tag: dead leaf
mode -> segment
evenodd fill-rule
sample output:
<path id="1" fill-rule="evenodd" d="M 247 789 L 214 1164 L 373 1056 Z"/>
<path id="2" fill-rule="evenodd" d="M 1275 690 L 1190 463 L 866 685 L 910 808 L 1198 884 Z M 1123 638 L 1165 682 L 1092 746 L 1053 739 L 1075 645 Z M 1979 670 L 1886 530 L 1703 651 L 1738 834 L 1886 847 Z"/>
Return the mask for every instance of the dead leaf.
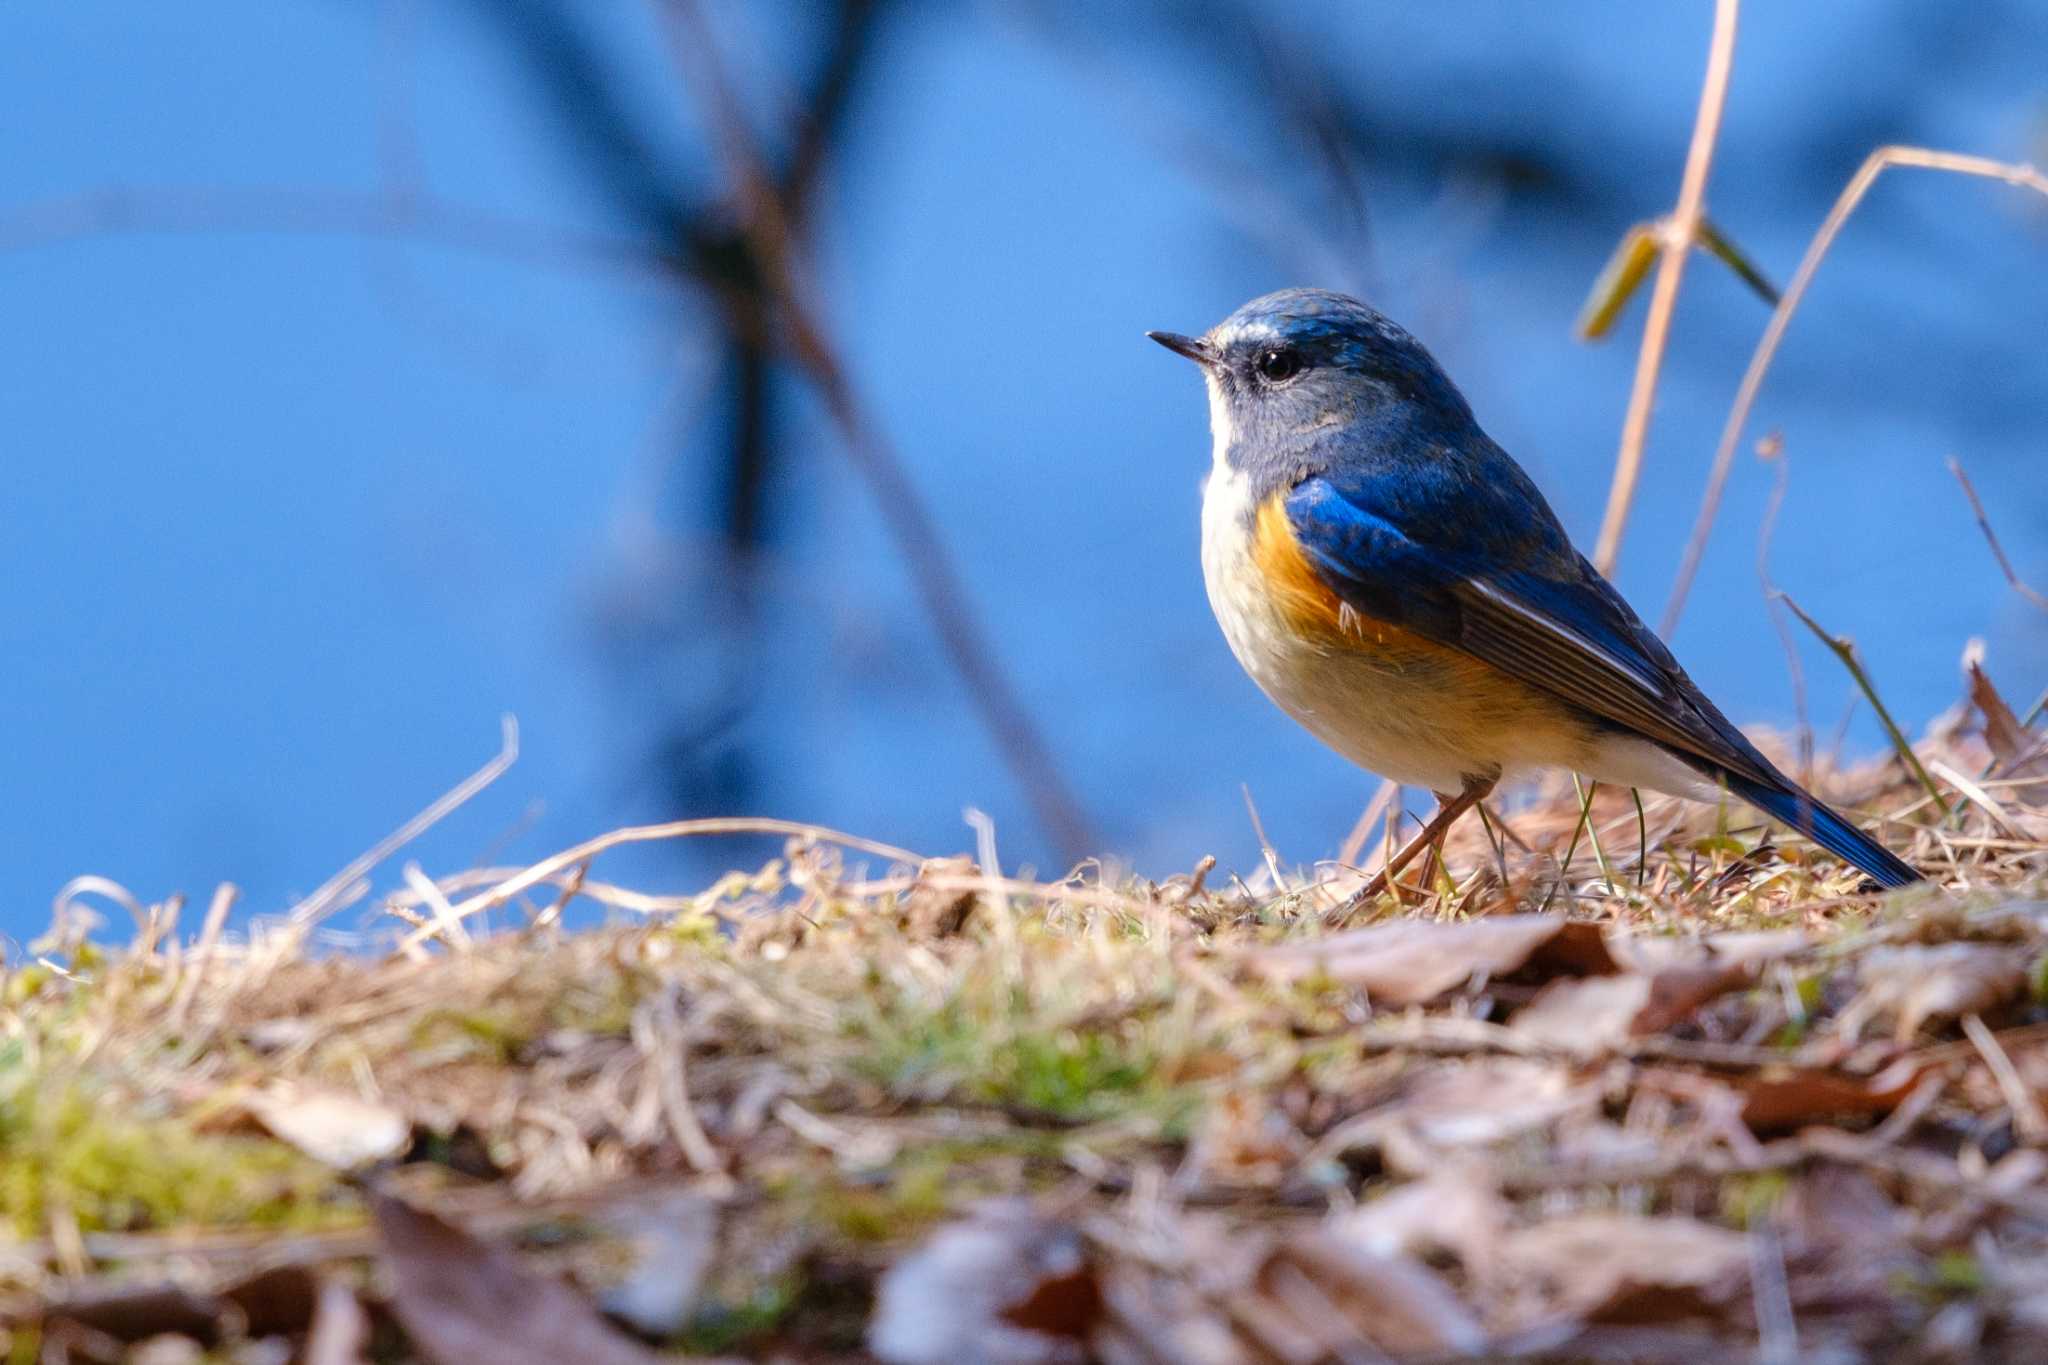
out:
<path id="1" fill-rule="evenodd" d="M 1241 1188 L 1274 1187 L 1286 1180 L 1309 1147 L 1295 1126 L 1257 1090 L 1229 1090 L 1208 1106 L 1186 1156 L 1185 1175 L 1199 1174 L 1206 1183 Z"/>
<path id="2" fill-rule="evenodd" d="M 1653 973 L 1673 968 L 1735 963 L 1762 964 L 1784 959 L 1808 948 L 1813 940 L 1805 931 L 1796 928 L 1722 932 L 1699 937 L 1658 934 L 1610 933 L 1607 947 L 1623 971 Z"/>
<path id="3" fill-rule="evenodd" d="M 1645 1324 L 1698 1315 L 1748 1293 L 1748 1247 L 1744 1235 L 1682 1216 L 1640 1217 L 1600 1213 L 1560 1218 L 1513 1232 L 1502 1244 L 1502 1260 L 1543 1287 L 1555 1311 L 1594 1322 Z"/>
<path id="4" fill-rule="evenodd" d="M 1566 922 L 1562 915 L 1524 914 L 1459 921 L 1401 920 L 1378 924 L 1309 941 L 1256 949 L 1247 956 L 1253 966 L 1283 981 L 1319 974 L 1338 982 L 1363 988 L 1374 1005 L 1396 1008 L 1426 1002 L 1478 976 L 1497 976 L 1520 969 L 1538 949 L 1558 937 Z"/>
<path id="5" fill-rule="evenodd" d="M 1755 978 L 1756 967 L 1747 962 L 1735 961 L 1669 968 L 1652 973 L 1553 981 L 1511 1019 L 1510 1030 L 1586 1057 L 1617 1049 L 1630 1039 L 1664 1031 L 1685 1020 L 1701 1006 L 1727 991 L 1748 986 Z"/>
<path id="6" fill-rule="evenodd" d="M 46 1300 L 42 1315 L 49 1320 L 75 1324 L 82 1329 L 121 1342 L 137 1342 L 160 1335 L 184 1336 L 209 1344 L 218 1338 L 222 1303 L 219 1297 L 177 1284 L 94 1280 L 66 1285 Z"/>
<path id="7" fill-rule="evenodd" d="M 1385 1355 L 1404 1357 L 1420 1353 L 1474 1355 L 1484 1347 L 1487 1334 L 1474 1313 L 1430 1270 L 1409 1258 L 1376 1256 L 1318 1228 L 1299 1232 L 1276 1245 L 1255 1277 L 1256 1298 L 1237 1314 L 1247 1328 L 1271 1332 L 1284 1320 L 1295 1336 L 1313 1344 L 1311 1351 L 1290 1358 L 1342 1360 L 1360 1342 L 1369 1342 Z"/>
<path id="8" fill-rule="evenodd" d="M 622 1278 L 602 1294 L 604 1312 L 647 1336 L 658 1339 L 673 1336 L 687 1324 L 697 1300 L 699 1286 L 711 1262 L 718 1233 L 718 1211 L 711 1199 L 687 1191 L 665 1193 L 606 1216 L 607 1231 L 630 1253 L 633 1262 Z"/>
<path id="9" fill-rule="evenodd" d="M 1758 1134 L 1785 1131 L 1820 1122 L 1850 1118 L 1882 1118 L 1898 1107 L 1920 1082 L 1926 1064 L 1908 1056 L 1873 1076 L 1863 1076 L 1822 1068 L 1774 1067 L 1728 1080 L 1743 1093 L 1742 1122 Z"/>
<path id="10" fill-rule="evenodd" d="M 1908 945 L 1874 948 L 1863 956 L 1858 970 L 1863 991 L 1843 1012 L 1840 1025 L 1845 1036 L 1854 1036 L 1865 1021 L 1888 1013 L 1895 1018 L 1894 1041 L 1907 1042 L 1929 1019 L 1947 1019 L 1970 1013 L 1986 1013 L 2020 996 L 2027 987 L 2026 952 L 1999 945 L 1968 942 L 1953 942 L 1935 945 Z"/>
<path id="11" fill-rule="evenodd" d="M 1972 640 L 1963 657 L 1969 699 L 1982 718 L 1984 741 L 1999 766 L 1999 778 L 2041 777 L 2048 779 L 2048 737 L 2023 725 L 1982 669 L 1983 647 L 1981 640 Z M 2048 781 L 2009 789 L 2013 798 L 2029 805 L 2048 802 Z"/>
<path id="12" fill-rule="evenodd" d="M 408 1119 L 389 1108 L 340 1091 L 318 1090 L 280 1082 L 248 1096 L 242 1105 L 265 1130 L 322 1164 L 344 1171 L 356 1170 L 399 1155 L 411 1144 L 412 1126 Z"/>
<path id="13" fill-rule="evenodd" d="M 315 1316 L 319 1287 L 313 1271 L 304 1264 L 288 1262 L 260 1269 L 220 1290 L 221 1299 L 233 1305 L 241 1317 L 242 1330 L 251 1337 L 296 1335 L 306 1329 Z"/>
<path id="14" fill-rule="evenodd" d="M 1830 1276 L 1841 1290 L 1881 1288 L 1886 1279 L 1909 1267 L 1913 1258 L 1910 1240 L 1915 1222 L 1894 1202 L 1869 1172 L 1843 1162 L 1817 1162 L 1791 1182 L 1772 1216 L 1785 1233 L 1789 1249 L 1795 1253 L 1814 1253 L 1827 1257 L 1831 1264 Z"/>
<path id="15" fill-rule="evenodd" d="M 372 1190 L 369 1200 L 390 1282 L 392 1309 L 414 1346 L 436 1365 L 467 1365 L 488 1360 L 496 1365 L 557 1365 L 571 1360 L 586 1365 L 654 1365 L 663 1359 L 607 1324 L 588 1301 L 560 1281 L 528 1270 L 510 1253 L 488 1246 L 459 1229 L 390 1195 Z"/>
<path id="16" fill-rule="evenodd" d="M 1085 1245 L 1075 1229 L 1038 1215 L 1022 1200 L 988 1203 L 970 1217 L 940 1228 L 882 1275 L 868 1332 L 869 1349 L 892 1365 L 964 1365 L 968 1360 L 1000 1365 L 1063 1365 L 1088 1359 L 1084 1341 L 1103 1313 L 1103 1295 Z"/>
<path id="17" fill-rule="evenodd" d="M 1510 1208 L 1489 1181 L 1471 1167 L 1453 1166 L 1406 1183 L 1331 1220 L 1327 1234 L 1367 1254 L 1382 1258 L 1421 1257 L 1442 1252 L 1455 1257 L 1471 1277 L 1484 1283 L 1492 1277 L 1494 1255 L 1508 1222 Z"/>
<path id="18" fill-rule="evenodd" d="M 1563 1066 L 1524 1059 L 1502 1058 L 1469 1062 L 1429 1071 L 1404 1095 L 1347 1123 L 1320 1144 L 1317 1155 L 1328 1154 L 1334 1139 L 1351 1148 L 1377 1145 L 1389 1167 L 1422 1175 L 1439 1166 L 1447 1150 L 1485 1146 L 1553 1124 L 1568 1114 L 1589 1112 L 1599 1102 L 1599 1084 L 1578 1082 Z"/>

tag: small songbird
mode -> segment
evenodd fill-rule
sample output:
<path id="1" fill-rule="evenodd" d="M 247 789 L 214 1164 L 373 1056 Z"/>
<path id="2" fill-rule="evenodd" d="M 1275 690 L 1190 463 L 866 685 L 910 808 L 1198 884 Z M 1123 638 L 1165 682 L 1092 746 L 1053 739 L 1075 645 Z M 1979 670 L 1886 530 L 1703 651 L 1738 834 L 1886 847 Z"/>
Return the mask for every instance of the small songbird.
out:
<path id="1" fill-rule="evenodd" d="M 1568 768 L 1594 780 L 1709 801 L 1725 789 L 1802 833 L 1889 888 L 1921 880 L 1911 867 L 1776 769 L 1695 686 L 1666 647 L 1574 546 L 1529 476 L 1480 429 L 1464 397 L 1414 337 L 1362 302 L 1334 292 L 1292 288 L 1250 302 L 1201 338 L 1152 331 L 1149 338 L 1201 365 L 1207 384 L 1214 452 L 1202 508 L 1202 561 L 1210 604 L 1237 659 L 1272 700 L 1339 753 L 1387 778 L 1436 792 L 1441 807 L 1425 829 L 1355 900 L 1369 896 L 1503 779 L 1541 768 Z"/>

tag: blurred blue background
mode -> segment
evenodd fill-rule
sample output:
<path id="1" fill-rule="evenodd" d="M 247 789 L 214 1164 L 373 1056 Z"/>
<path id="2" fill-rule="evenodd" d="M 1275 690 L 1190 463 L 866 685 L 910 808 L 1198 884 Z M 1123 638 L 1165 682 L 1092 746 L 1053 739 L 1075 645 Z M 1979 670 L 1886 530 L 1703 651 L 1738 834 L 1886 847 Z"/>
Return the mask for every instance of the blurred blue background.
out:
<path id="1" fill-rule="evenodd" d="M 412 850 L 431 871 L 532 858 L 624 822 L 735 812 L 809 819 L 937 854 L 970 846 L 963 806 L 994 815 L 1005 860 L 1055 869 L 1061 855 L 952 672 L 870 493 L 801 377 L 743 336 L 747 285 L 692 63 L 651 6 L 620 0 L 247 1 L 195 7 L 70 0 L 0 10 L 0 431 L 6 434 L 0 553 L 0 931 L 33 934 L 67 877 L 99 872 L 147 899 L 238 881 L 247 912 L 276 912 L 493 752 L 501 711 L 521 719 L 525 753 L 511 775 Z M 1197 567 L 1197 492 L 1208 454 L 1198 381 L 1141 331 L 1204 329 L 1250 295 L 1301 282 L 1361 291 L 1428 341 L 1585 545 L 1597 530 L 1641 328 L 1640 301 L 1605 346 L 1574 341 L 1573 314 L 1616 239 L 1673 200 L 1704 66 L 1707 4 L 991 4 L 713 4 L 709 24 L 771 158 L 817 165 L 797 206 L 824 313 L 856 390 L 941 523 L 977 615 L 1106 852 L 1161 877 L 1210 852 L 1247 873 L 1259 862 L 1241 784 L 1285 860 L 1328 858 L 1377 782 L 1323 750 L 1256 695 L 1210 622 Z M 1768 382 L 1750 437 L 1781 431 L 1790 474 L 1771 572 L 1822 621 L 1857 638 L 1895 710 L 1915 728 L 1954 699 L 1963 641 L 1987 636 L 1992 675 L 2022 704 L 2048 679 L 2048 625 L 1999 578 L 1943 457 L 1965 461 L 2022 575 L 2048 584 L 2048 202 L 1992 184 L 1904 171 L 1882 180 L 1822 271 Z M 1874 144 L 1906 140 L 2022 161 L 2048 154 L 2048 9 L 2015 0 L 1953 8 L 1893 0 L 1850 7 L 1755 5 L 1745 14 L 1709 212 L 1782 283 L 1842 183 Z M 1689 269 L 1619 584 L 1647 617 L 1660 613 L 1726 408 L 1767 308 L 1704 256 Z M 1757 530 L 1775 476 L 1745 448 L 1675 648 L 1738 722 L 1790 726 L 1793 688 L 1756 579 Z M 650 889 L 685 889 L 774 845 L 627 850 L 604 873 Z M 1843 712 L 1848 680 L 1802 640 L 1822 744 Z M 1859 714 L 1849 748 L 1881 742 Z"/>

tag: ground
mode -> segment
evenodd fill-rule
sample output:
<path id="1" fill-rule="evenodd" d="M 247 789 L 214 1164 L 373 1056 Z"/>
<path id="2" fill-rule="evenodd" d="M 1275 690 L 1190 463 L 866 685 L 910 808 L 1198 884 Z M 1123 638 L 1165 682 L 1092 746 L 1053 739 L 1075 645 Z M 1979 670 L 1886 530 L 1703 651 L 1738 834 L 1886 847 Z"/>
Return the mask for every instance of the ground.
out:
<path id="1" fill-rule="evenodd" d="M 0 1210 L 18 1238 L 0 1261 L 8 1361 L 858 1361 L 2033 1360 L 2048 1357 L 2048 1002 L 2048 771 L 2040 737 L 1981 695 L 1900 757 L 1816 778 L 1933 881 L 1893 895 L 1749 812 L 1553 787 L 1457 831 L 1439 871 L 1333 923 L 1351 872 L 1270 866 L 1244 881 L 1203 868 L 1158 885 L 1095 870 L 1050 884 L 790 826 L 779 856 L 693 897 L 652 897 L 600 882 L 589 847 L 525 872 L 484 868 L 390 896 L 388 953 L 336 953 L 306 919 L 181 935 L 159 906 L 125 947 L 67 921 L 6 975 L 0 1069 Z M 569 932 L 558 919 L 572 897 L 610 906 L 610 925 Z"/>

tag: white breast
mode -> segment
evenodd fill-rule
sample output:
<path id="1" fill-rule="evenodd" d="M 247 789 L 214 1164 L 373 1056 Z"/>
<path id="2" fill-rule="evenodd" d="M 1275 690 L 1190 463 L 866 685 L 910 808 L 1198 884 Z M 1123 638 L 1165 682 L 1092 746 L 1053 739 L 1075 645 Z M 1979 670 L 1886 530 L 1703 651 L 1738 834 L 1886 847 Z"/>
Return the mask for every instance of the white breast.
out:
<path id="1" fill-rule="evenodd" d="M 1499 717 L 1497 699 L 1466 696 L 1467 678 L 1412 650 L 1374 648 L 1364 639 L 1349 643 L 1302 635 L 1292 626 L 1253 559 L 1254 497 L 1247 478 L 1226 459 L 1231 435 L 1230 418 L 1211 388 L 1214 453 L 1202 503 L 1202 562 L 1209 603 L 1234 654 L 1254 682 L 1287 713 L 1343 756 L 1387 778 L 1440 793 L 1459 791 L 1466 774 L 1497 773 L 1558 764 L 1576 767 L 1587 755 L 1560 727 L 1521 726 L 1519 715 Z M 1474 717 L 1499 723 L 1473 725 Z"/>

